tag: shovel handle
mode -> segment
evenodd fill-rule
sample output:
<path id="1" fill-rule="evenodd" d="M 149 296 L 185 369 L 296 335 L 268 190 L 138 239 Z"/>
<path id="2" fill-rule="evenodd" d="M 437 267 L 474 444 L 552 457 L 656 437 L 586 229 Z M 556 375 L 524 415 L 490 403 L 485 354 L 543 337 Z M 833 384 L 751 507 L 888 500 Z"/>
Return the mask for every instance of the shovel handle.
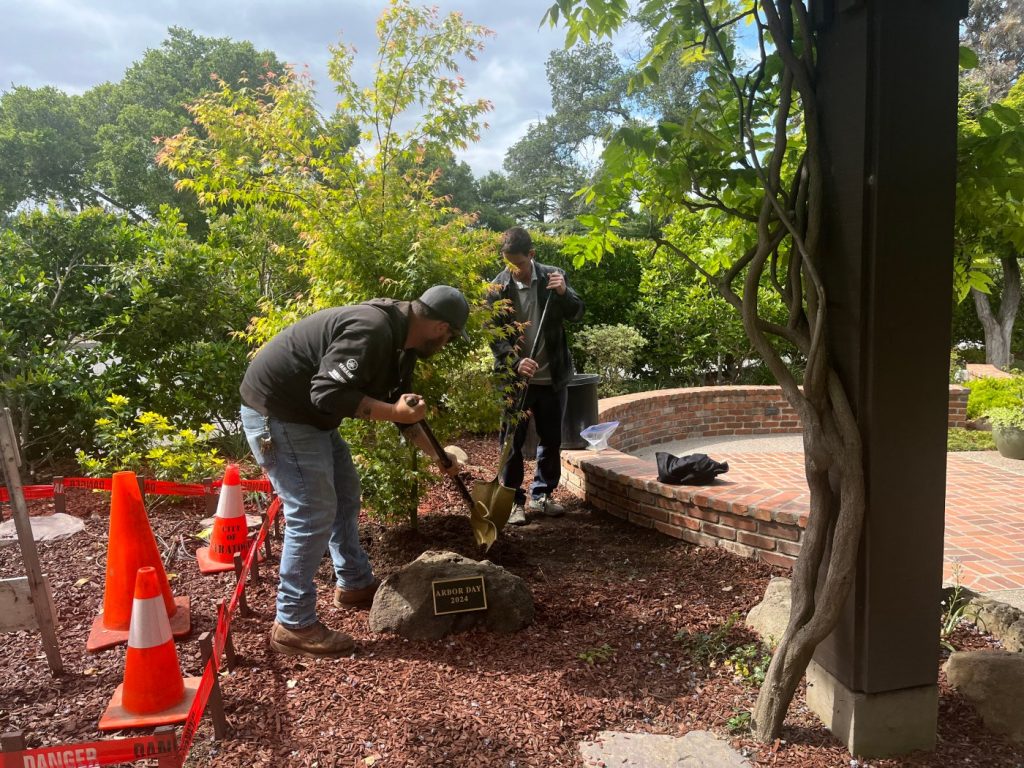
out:
<path id="1" fill-rule="evenodd" d="M 447 469 L 452 466 L 452 462 L 447 453 L 441 445 L 425 420 L 421 420 L 418 424 L 421 428 L 426 436 L 443 467 Z M 474 503 L 468 489 L 460 477 L 455 476 L 451 478 L 456 484 L 465 502 L 469 505 L 470 509 L 474 509 Z M 405 398 L 407 406 L 414 407 L 420 403 L 421 399 L 418 395 L 410 395 Z"/>

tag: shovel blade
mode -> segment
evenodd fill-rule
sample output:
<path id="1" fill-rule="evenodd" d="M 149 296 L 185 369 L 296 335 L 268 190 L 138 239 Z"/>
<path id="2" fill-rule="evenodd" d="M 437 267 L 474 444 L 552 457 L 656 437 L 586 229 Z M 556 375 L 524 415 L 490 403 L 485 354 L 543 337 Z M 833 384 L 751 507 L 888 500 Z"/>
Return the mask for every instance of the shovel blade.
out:
<path id="1" fill-rule="evenodd" d="M 492 522 L 486 518 L 482 506 L 479 502 L 475 502 L 473 510 L 470 515 L 470 522 L 476 543 L 487 551 L 497 538 L 497 530 Z"/>
<path id="2" fill-rule="evenodd" d="M 488 483 L 478 483 L 474 485 L 471 494 L 474 501 L 474 505 L 495 528 L 496 532 L 501 530 L 507 523 L 515 502 L 515 490 L 501 485 L 499 481 L 496 479 Z"/>

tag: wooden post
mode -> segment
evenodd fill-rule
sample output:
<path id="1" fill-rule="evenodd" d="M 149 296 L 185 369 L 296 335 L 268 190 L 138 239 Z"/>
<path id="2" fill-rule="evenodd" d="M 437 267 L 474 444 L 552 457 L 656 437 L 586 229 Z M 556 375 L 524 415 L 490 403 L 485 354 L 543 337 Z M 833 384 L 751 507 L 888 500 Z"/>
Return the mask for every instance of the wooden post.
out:
<path id="1" fill-rule="evenodd" d="M 237 658 L 233 644 L 230 628 L 227 633 L 224 651 L 225 665 L 229 670 L 233 670 L 237 665 Z M 223 610 L 225 616 L 227 612 L 227 607 L 226 600 L 222 598 L 220 601 L 220 606 Z"/>
<path id="2" fill-rule="evenodd" d="M 252 615 L 248 608 L 245 593 L 245 585 L 243 582 L 240 594 L 239 607 L 241 617 L 248 617 Z M 234 570 L 236 574 L 236 585 L 241 578 L 243 566 L 241 554 L 236 552 L 233 556 L 233 560 Z"/>
<path id="3" fill-rule="evenodd" d="M 64 673 L 56 633 L 52 601 L 45 585 L 33 536 L 19 471 L 21 463 L 9 408 L 4 408 L 0 418 L 0 450 L 2 454 L 4 471 L 21 551 L 31 591 L 33 606 L 45 653 L 51 673 L 55 676 Z"/>
<path id="4" fill-rule="evenodd" d="M 224 710 L 222 693 L 219 683 L 219 661 L 214 670 L 213 684 L 208 705 L 214 727 L 215 740 L 219 740 L 228 737 L 228 725 Z M 211 632 L 204 632 L 198 638 L 200 646 L 204 673 L 207 665 L 213 655 L 213 644 Z"/>
<path id="5" fill-rule="evenodd" d="M 269 561 L 272 555 L 270 530 L 268 528 L 264 541 L 264 548 L 266 559 Z M 266 512 L 261 512 L 261 529 L 266 523 L 267 517 Z"/>
<path id="6" fill-rule="evenodd" d="M 822 175 L 821 273 L 828 316 L 828 358 L 848 396 L 863 440 L 865 508 L 856 573 L 837 628 L 818 646 L 807 670 L 807 704 L 855 756 L 867 758 L 934 749 L 938 708 L 936 621 L 942 579 L 949 363 L 957 147 L 958 23 L 968 9 L 964 0 L 827 0 L 814 3 L 822 15 L 818 29 L 816 86 L 821 140 L 827 150 Z"/>
<path id="7" fill-rule="evenodd" d="M 62 514 L 66 513 L 66 496 L 63 476 L 56 476 L 53 478 L 54 504 L 54 514 Z"/>
<path id="8" fill-rule="evenodd" d="M 0 753 L 7 752 L 17 752 L 26 749 L 23 732 L 21 731 L 13 731 L 0 734 Z"/>
<path id="9" fill-rule="evenodd" d="M 217 496 L 214 495 L 213 488 L 213 481 L 210 477 L 203 480 L 205 504 L 205 509 L 207 516 L 215 516 L 217 509 Z"/>
<path id="10" fill-rule="evenodd" d="M 146 494 L 145 487 L 145 477 L 140 473 L 137 477 L 137 481 L 139 488 L 140 494 L 144 505 L 145 503 Z"/>

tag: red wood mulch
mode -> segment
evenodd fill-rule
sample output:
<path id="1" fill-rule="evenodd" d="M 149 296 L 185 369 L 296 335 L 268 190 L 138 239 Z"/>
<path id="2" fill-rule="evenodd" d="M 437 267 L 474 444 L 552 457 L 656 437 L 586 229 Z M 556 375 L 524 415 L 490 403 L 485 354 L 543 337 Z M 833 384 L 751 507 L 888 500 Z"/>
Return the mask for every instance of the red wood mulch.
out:
<path id="1" fill-rule="evenodd" d="M 758 766 L 854 766 L 848 753 L 805 707 L 802 690 L 793 704 L 781 741 L 767 746 L 728 732 L 726 721 L 753 706 L 757 689 L 735 678 L 726 666 L 700 664 L 675 637 L 680 631 L 706 632 L 722 625 L 734 611 L 744 614 L 760 600 L 773 569 L 720 550 L 700 549 L 624 523 L 563 494 L 567 516 L 507 530 L 486 557 L 528 581 L 538 609 L 533 626 L 510 637 L 474 632 L 435 642 L 414 642 L 368 632 L 365 613 L 342 613 L 331 606 L 332 571 L 326 559 L 319 572 L 321 618 L 355 636 L 360 645 L 354 658 L 319 660 L 274 656 L 265 642 L 273 614 L 273 585 L 265 579 L 246 593 L 257 617 L 235 620 L 232 636 L 242 664 L 221 680 L 233 737 L 214 743 L 209 721 L 203 723 L 187 766 L 488 766 L 514 768 L 580 765 L 577 742 L 605 729 L 677 734 L 707 728 L 728 739 Z M 90 656 L 83 648 L 88 629 L 102 602 L 108 495 L 79 491 L 69 497 L 68 512 L 87 518 L 84 534 L 39 548 L 56 600 L 66 675 L 56 680 L 49 675 L 37 636 L 22 632 L 0 637 L 0 731 L 24 730 L 30 747 L 101 738 L 95 724 L 122 677 L 124 648 Z M 386 576 L 427 550 L 449 550 L 480 559 L 456 491 L 446 485 L 434 488 L 422 502 L 419 529 L 364 523 L 363 539 L 379 576 Z M 985 732 L 972 707 L 950 689 L 940 674 L 939 740 L 936 752 L 868 762 L 873 766 L 1018 766 L 1024 763 L 1024 747 Z M 230 595 L 232 576 L 200 577 L 193 561 L 182 557 L 168 567 L 175 591 L 192 597 L 195 633 L 213 629 L 216 600 Z M 149 512 L 155 532 L 166 540 L 184 532 L 190 553 L 200 543 L 188 537 L 204 514 L 200 499 L 150 502 Z M 475 464 L 469 471 L 475 479 L 492 479 L 497 455 L 495 440 L 469 439 L 462 442 Z M 23 575 L 17 546 L 0 547 L 0 578 Z M 177 645 L 185 674 L 200 675 L 198 644 L 188 640 Z M 961 649 L 993 645 L 991 638 L 961 627 L 953 641 Z M 755 638 L 740 625 L 730 631 L 731 642 L 750 642 Z M 49 502 L 30 502 L 34 514 L 47 512 Z"/>

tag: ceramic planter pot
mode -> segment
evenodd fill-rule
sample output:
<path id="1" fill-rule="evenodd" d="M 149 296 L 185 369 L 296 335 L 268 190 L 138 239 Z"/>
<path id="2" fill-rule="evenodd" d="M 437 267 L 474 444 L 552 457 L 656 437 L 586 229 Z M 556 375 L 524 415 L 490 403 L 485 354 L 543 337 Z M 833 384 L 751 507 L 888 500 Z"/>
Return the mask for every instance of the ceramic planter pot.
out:
<path id="1" fill-rule="evenodd" d="M 1024 430 L 1014 427 L 993 427 L 993 436 L 998 450 L 1001 455 L 1007 458 L 1024 460 Z"/>

